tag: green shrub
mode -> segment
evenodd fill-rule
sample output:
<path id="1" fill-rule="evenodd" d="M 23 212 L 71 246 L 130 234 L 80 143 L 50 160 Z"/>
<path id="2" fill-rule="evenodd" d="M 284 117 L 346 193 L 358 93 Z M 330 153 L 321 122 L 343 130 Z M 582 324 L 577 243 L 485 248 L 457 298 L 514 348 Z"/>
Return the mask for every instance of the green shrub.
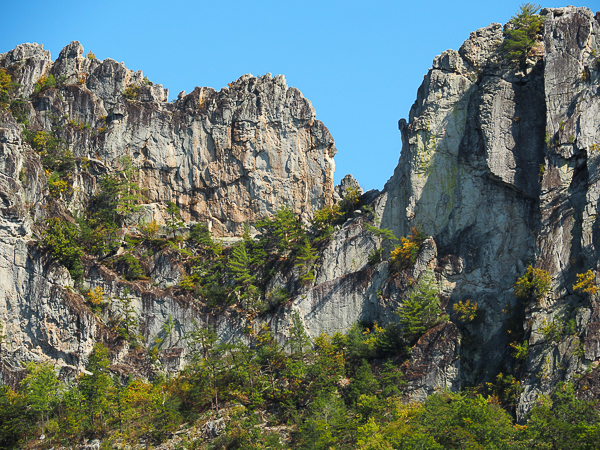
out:
<path id="1" fill-rule="evenodd" d="M 370 266 L 374 266 L 378 264 L 382 261 L 383 252 L 383 248 L 379 248 L 379 249 L 375 248 L 369 253 L 368 258 L 368 263 Z"/>
<path id="2" fill-rule="evenodd" d="M 390 254 L 390 264 L 392 269 L 399 271 L 406 269 L 412 266 L 416 261 L 417 256 L 422 244 L 426 237 L 427 236 L 415 227 L 413 227 L 408 238 L 404 237 L 401 237 L 401 245 L 395 247 Z"/>
<path id="3" fill-rule="evenodd" d="M 19 173 L 19 180 L 24 187 L 28 187 L 29 185 L 29 178 L 28 178 L 26 169 L 23 167 L 22 167 Z"/>
<path id="4" fill-rule="evenodd" d="M 597 448 L 600 436 L 600 416 L 597 410 L 597 400 L 589 401 L 577 399 L 575 387 L 570 383 L 561 382 L 556 387 L 551 396 L 543 395 L 538 396 L 534 406 L 527 417 L 527 426 L 525 430 L 525 436 L 528 442 L 535 443 L 535 447 L 529 448 L 548 448 L 564 450 L 571 449 L 590 449 Z"/>
<path id="5" fill-rule="evenodd" d="M 170 228 L 173 234 L 173 238 L 175 238 L 175 234 L 178 229 L 186 226 L 182 219 L 181 214 L 181 210 L 179 206 L 172 201 L 168 201 L 166 210 L 169 215 L 169 219 L 167 221 L 167 227 Z"/>
<path id="6" fill-rule="evenodd" d="M 590 297 L 598 293 L 599 289 L 600 290 L 596 283 L 596 277 L 592 270 L 588 270 L 587 272 L 581 274 L 577 274 L 577 282 L 573 286 L 573 290 L 580 292 Z"/>
<path id="7" fill-rule="evenodd" d="M 521 5 L 519 13 L 511 18 L 509 23 L 514 28 L 505 30 L 504 35 L 503 49 L 506 53 L 511 61 L 524 65 L 528 54 L 532 47 L 536 44 L 538 35 L 543 25 L 543 18 L 538 13 L 541 7 L 530 3 L 526 3 Z"/>
<path id="8" fill-rule="evenodd" d="M 340 211 L 339 204 L 331 206 L 327 206 L 321 209 L 316 212 L 311 223 L 311 227 L 313 231 L 318 237 L 327 238 L 331 235 L 334 229 L 333 227 L 339 220 L 343 214 Z"/>
<path id="9" fill-rule="evenodd" d="M 515 296 L 526 303 L 533 301 L 538 301 L 544 298 L 551 288 L 552 279 L 548 272 L 542 269 L 537 269 L 529 265 L 524 275 L 517 280 L 515 287 Z"/>
<path id="10" fill-rule="evenodd" d="M 10 95 L 12 91 L 16 89 L 19 85 L 13 82 L 11 75 L 7 73 L 5 69 L 0 69 L 0 109 L 8 109 L 11 104 L 10 99 Z"/>
<path id="11" fill-rule="evenodd" d="M 387 241 L 391 245 L 394 241 L 398 241 L 398 239 L 390 229 L 376 227 L 367 223 L 364 225 L 365 229 L 375 236 L 379 238 L 383 242 Z"/>
<path id="12" fill-rule="evenodd" d="M 80 241 L 87 252 L 96 256 L 105 256 L 117 250 L 120 246 L 120 240 L 117 235 L 118 227 L 116 224 L 102 222 L 96 218 L 90 217 L 76 217 L 80 228 Z"/>
<path id="13" fill-rule="evenodd" d="M 278 210 L 273 218 L 268 217 L 256 223 L 256 227 L 261 229 L 260 245 L 265 251 L 283 256 L 289 255 L 297 251 L 305 240 L 306 233 L 302 224 L 296 216 L 291 208 L 284 206 Z"/>
<path id="14" fill-rule="evenodd" d="M 10 104 L 10 109 L 11 113 L 17 122 L 25 124 L 27 127 L 28 123 L 29 125 L 27 111 L 28 113 L 28 104 L 26 100 L 22 99 L 14 99 Z"/>
<path id="15" fill-rule="evenodd" d="M 117 260 L 117 265 L 122 273 L 125 279 L 131 281 L 142 279 L 147 279 L 145 272 L 140 263 L 139 259 L 130 253 L 128 252 L 120 256 Z"/>
<path id="16" fill-rule="evenodd" d="M 340 203 L 340 210 L 345 213 L 351 212 L 355 210 L 359 207 L 360 203 L 360 188 L 357 186 L 350 186 L 345 190 L 343 199 Z"/>
<path id="17" fill-rule="evenodd" d="M 115 301 L 119 303 L 121 311 L 117 319 L 117 331 L 120 337 L 128 341 L 134 346 L 138 346 L 139 342 L 143 340 L 143 338 L 138 332 L 139 323 L 133 303 L 133 300 L 130 296 L 130 291 L 126 288 L 122 296 L 116 296 Z"/>
<path id="18" fill-rule="evenodd" d="M 42 164 L 45 169 L 50 172 L 57 172 L 61 178 L 67 178 L 75 167 L 75 161 L 71 151 L 67 147 L 65 143 L 62 139 L 58 138 L 51 133 L 43 131 L 31 131 L 24 129 L 23 134 L 24 140 L 29 143 L 32 148 L 40 155 Z"/>
<path id="19" fill-rule="evenodd" d="M 74 279 L 80 279 L 83 274 L 83 266 L 81 262 L 82 250 L 78 244 L 78 230 L 75 224 L 55 218 L 47 219 L 47 229 L 42 233 L 41 245 L 48 250 L 49 250 L 53 257 L 66 267 Z"/>
<path id="20" fill-rule="evenodd" d="M 443 316 L 440 307 L 440 300 L 439 296 L 440 290 L 439 286 L 436 281 L 433 271 L 428 270 L 421 275 L 416 286 L 410 290 L 407 297 L 402 301 L 402 305 L 400 309 L 396 311 L 404 339 L 410 345 L 416 342 L 426 331 L 447 318 Z"/>
<path id="21" fill-rule="evenodd" d="M 315 262 L 318 258 L 316 251 L 312 247 L 307 237 L 305 239 L 304 245 L 299 249 L 296 259 L 297 260 L 295 267 L 299 267 L 299 276 L 300 280 L 304 283 L 309 283 L 315 280 L 315 273 L 314 268 Z"/>
<path id="22" fill-rule="evenodd" d="M 137 99 L 139 95 L 139 86 L 133 85 L 129 85 L 123 92 L 123 96 L 128 100 L 137 100 Z"/>
<path id="23" fill-rule="evenodd" d="M 130 157 L 124 157 L 120 159 L 121 170 L 109 175 L 105 175 L 99 180 L 100 190 L 93 200 L 94 215 L 101 223 L 117 225 L 120 225 L 127 215 L 140 209 L 141 196 L 139 185 L 132 180 L 134 171 Z"/>
<path id="24" fill-rule="evenodd" d="M 491 403 L 481 395 L 471 395 L 467 392 L 459 393 L 443 392 L 432 395 L 425 401 L 422 412 L 416 420 L 424 427 L 428 436 L 432 437 L 439 446 L 424 446 L 420 448 L 469 449 L 491 449 L 532 448 L 528 446 L 522 447 L 516 442 L 518 429 L 513 425 L 509 414 L 496 404 Z M 415 446 L 409 448 L 419 448 Z"/>
<path id="25" fill-rule="evenodd" d="M 477 303 L 473 303 L 473 301 L 469 299 L 464 302 L 460 301 L 453 305 L 453 309 L 456 314 L 459 321 L 464 322 L 472 322 L 476 318 L 477 314 Z"/>
<path id="26" fill-rule="evenodd" d="M 206 256 L 218 256 L 222 254 L 223 250 L 223 246 L 218 242 L 213 240 L 207 225 L 203 223 L 197 223 L 190 231 L 190 238 L 196 245 L 199 250 Z"/>
<path id="27" fill-rule="evenodd" d="M 50 74 L 48 76 L 42 75 L 34 85 L 35 93 L 38 94 L 46 90 L 54 88 L 58 85 L 54 75 Z"/>
<path id="28" fill-rule="evenodd" d="M 487 390 L 492 398 L 491 399 L 499 404 L 510 412 L 514 412 L 514 409 L 518 401 L 520 395 L 523 391 L 519 381 L 512 375 L 504 375 L 503 373 L 499 373 L 496 377 L 495 381 L 486 383 Z"/>
<path id="29" fill-rule="evenodd" d="M 68 183 L 60 178 L 59 174 L 56 172 L 52 172 L 47 181 L 50 194 L 52 197 L 56 198 L 60 197 L 62 193 L 68 193 L 70 189 Z"/>
<path id="30" fill-rule="evenodd" d="M 288 290 L 283 288 L 277 288 L 272 291 L 267 293 L 265 297 L 266 297 L 267 305 L 270 310 L 274 310 L 285 303 L 291 298 L 290 294 Z"/>
<path id="31" fill-rule="evenodd" d="M 529 345 L 528 341 L 526 341 L 522 344 L 517 343 L 519 342 L 514 342 L 509 345 L 513 348 L 512 356 L 518 361 L 522 361 L 525 360 L 528 354 L 529 349 Z"/>
<path id="32" fill-rule="evenodd" d="M 547 341 L 559 343 L 562 335 L 563 335 L 564 327 L 562 323 L 557 319 L 553 319 L 549 322 L 547 319 L 543 319 L 538 330 L 544 337 Z"/>
<path id="33" fill-rule="evenodd" d="M 95 54 L 90 51 L 89 52 L 87 55 L 87 58 L 91 60 L 97 59 L 96 58 Z"/>

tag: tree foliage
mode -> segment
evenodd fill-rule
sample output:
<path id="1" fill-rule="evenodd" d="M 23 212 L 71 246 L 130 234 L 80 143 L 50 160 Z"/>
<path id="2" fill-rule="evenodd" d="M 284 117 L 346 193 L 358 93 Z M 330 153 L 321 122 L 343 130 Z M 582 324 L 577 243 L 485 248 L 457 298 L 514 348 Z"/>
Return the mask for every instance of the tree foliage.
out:
<path id="1" fill-rule="evenodd" d="M 262 239 L 265 249 L 270 252 L 274 252 L 281 256 L 287 255 L 297 250 L 305 236 L 305 231 L 303 225 L 295 215 L 292 209 L 287 206 L 284 206 L 277 210 L 273 218 L 268 217 L 256 223 L 257 228 L 262 229 L 261 241 Z"/>
<path id="2" fill-rule="evenodd" d="M 512 17 L 504 33 L 503 49 L 507 54 L 509 59 L 524 66 L 529 52 L 536 43 L 544 21 L 543 17 L 538 14 L 541 7 L 531 3 L 525 3 L 520 6 L 520 10 L 516 15 Z"/>
<path id="3" fill-rule="evenodd" d="M 59 382 L 54 367 L 46 363 L 39 363 L 30 362 L 27 366 L 27 375 L 21 383 L 21 387 L 26 398 L 28 405 L 34 413 L 40 417 L 41 435 L 47 426 L 51 412 L 55 410 L 60 400 L 59 395 Z"/>
<path id="4" fill-rule="evenodd" d="M 53 257 L 66 267 L 69 271 L 74 279 L 79 279 L 83 273 L 83 267 L 81 260 L 83 252 L 78 243 L 78 237 L 79 233 L 76 225 L 67 221 L 55 218 L 49 218 L 46 223 L 47 229 L 42 233 L 41 245 L 49 250 Z"/>
<path id="5" fill-rule="evenodd" d="M 598 293 L 600 289 L 596 283 L 596 277 L 592 270 L 588 270 L 587 272 L 581 274 L 577 274 L 577 282 L 573 286 L 573 291 L 578 291 L 588 296 L 592 296 Z"/>
<path id="6" fill-rule="evenodd" d="M 431 270 L 427 270 L 420 277 L 417 285 L 410 290 L 407 297 L 403 300 L 401 308 L 396 311 L 404 339 L 411 345 L 426 331 L 431 328 L 442 320 L 439 295 L 440 289 L 435 279 L 435 275 Z"/>
<path id="7" fill-rule="evenodd" d="M 413 227 L 409 236 L 407 237 L 401 237 L 401 244 L 393 249 L 390 255 L 390 264 L 393 269 L 399 271 L 406 269 L 413 265 L 416 261 L 421 246 L 426 237 L 427 236 L 417 228 Z"/>
<path id="8" fill-rule="evenodd" d="M 7 73 L 6 69 L 0 69 L 0 109 L 8 109 L 11 104 L 11 97 L 12 93 L 19 85 L 12 81 L 11 74 Z"/>
<path id="9" fill-rule="evenodd" d="M 377 338 L 384 333 L 381 328 L 358 325 L 347 335 L 319 336 L 311 343 L 299 315 L 293 314 L 288 344 L 284 346 L 277 342 L 268 326 L 248 335 L 252 345 L 220 342 L 214 328 L 197 323 L 187 337 L 190 351 L 187 369 L 169 380 L 158 378 L 153 383 L 131 378 L 124 383 L 111 373 L 109 350 L 99 343 L 94 347 L 84 373 L 69 387 L 58 383 L 53 367 L 43 364 L 30 364 L 20 392 L 0 387 L 0 445 L 4 448 L 30 448 L 28 441 L 44 432 L 49 445 L 100 438 L 105 446 L 138 444 L 142 438 L 147 446 L 156 445 L 172 435 L 183 422 L 215 420 L 225 410 L 227 415 L 227 426 L 214 441 L 202 443 L 199 448 L 264 448 L 453 449 L 476 448 L 503 449 L 537 448 L 541 449 L 596 448 L 599 436 L 600 421 L 595 402 L 576 399 L 573 385 L 561 383 L 551 395 L 540 397 L 527 417 L 526 426 L 517 425 L 505 409 L 511 410 L 520 392 L 519 383 L 510 375 L 499 374 L 494 383 L 488 383 L 487 396 L 470 391 L 434 393 L 421 404 L 405 403 L 402 398 L 405 382 L 396 357 L 382 361 L 377 349 Z M 259 424 L 267 422 L 270 428 L 285 425 L 291 439 L 287 442 Z"/>
<path id="10" fill-rule="evenodd" d="M 105 175 L 100 178 L 99 185 L 100 189 L 94 200 L 95 215 L 101 223 L 116 225 L 121 225 L 125 217 L 129 214 L 138 210 L 141 199 L 140 188 L 133 179 L 134 168 L 131 159 L 127 157 L 120 158 L 120 169 L 113 174 Z"/>
<path id="11" fill-rule="evenodd" d="M 315 277 L 314 267 L 315 261 L 319 258 L 315 250 L 312 246 L 308 238 L 305 238 L 303 246 L 299 248 L 298 254 L 296 258 L 297 262 L 296 262 L 295 266 L 299 268 L 299 277 L 302 282 L 307 283 L 314 281 Z"/>
<path id="12" fill-rule="evenodd" d="M 551 396 L 542 396 L 537 399 L 535 406 L 528 416 L 526 434 L 531 449 L 592 449 L 597 448 L 600 437 L 600 416 L 596 408 L 597 401 L 590 401 L 580 400 L 576 398 L 573 384 L 560 383 L 556 388 Z"/>
<path id="13" fill-rule="evenodd" d="M 542 269 L 533 268 L 533 266 L 529 265 L 524 275 L 518 279 L 515 285 L 515 296 L 525 302 L 538 301 L 544 298 L 551 288 L 552 279 L 548 272 Z"/>

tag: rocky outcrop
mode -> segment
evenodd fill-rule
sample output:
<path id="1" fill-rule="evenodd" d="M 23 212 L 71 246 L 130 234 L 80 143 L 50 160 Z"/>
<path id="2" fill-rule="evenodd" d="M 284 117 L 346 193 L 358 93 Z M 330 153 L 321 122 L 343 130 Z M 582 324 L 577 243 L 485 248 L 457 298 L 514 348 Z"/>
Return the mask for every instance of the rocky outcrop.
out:
<path id="1" fill-rule="evenodd" d="M 74 286 L 68 271 L 39 249 L 35 241 L 42 236 L 37 224 L 54 215 L 72 220 L 69 213 L 87 208 L 89 199 L 97 193 L 99 178 L 122 168 L 122 157 L 129 157 L 146 203 L 127 223 L 132 230 L 143 221 L 165 223 L 167 201 L 179 205 L 184 221 L 208 222 L 214 236 L 240 234 L 245 222 L 253 223 L 287 204 L 307 222 L 318 209 L 333 202 L 334 143 L 326 127 L 316 119 L 313 106 L 297 89 L 288 87 L 283 76 L 242 77 L 219 92 L 209 88 L 198 88 L 168 104 L 168 91 L 111 59 L 102 61 L 85 57 L 81 44 L 72 41 L 53 63 L 48 52 L 36 44 L 24 44 L 0 56 L 0 65 L 19 86 L 12 97 L 22 97 L 21 111 L 30 131 L 44 131 L 64 140 L 78 164 L 72 178 L 72 189 L 55 202 L 48 192 L 47 178 L 38 155 L 22 139 L 22 127 L 8 111 L 0 111 L 0 209 L 0 324 L 7 337 L 1 348 L 4 371 L 18 370 L 20 361 L 51 359 L 61 365 L 82 368 L 95 342 L 112 339 L 111 320 L 124 313 L 124 298 L 135 312 L 141 332 L 148 343 L 164 335 L 162 327 L 169 318 L 175 321 L 175 330 L 166 347 L 182 348 L 182 336 L 191 329 L 193 320 L 208 321 L 184 296 L 168 287 L 179 282 L 182 270 L 166 252 L 144 263 L 152 265 L 153 282 L 128 283 L 115 273 L 88 260 L 82 286 L 103 289 L 105 299 L 113 299 L 102 314 L 94 314 Z M 223 317 L 212 320 L 225 340 L 241 334 L 243 319 Z M 127 346 L 113 351 L 115 365 L 136 364 Z M 168 351 L 162 356 L 173 370 L 181 369 L 182 351 Z"/>
<path id="2" fill-rule="evenodd" d="M 152 280 L 126 282 L 110 269 L 90 262 L 83 277 L 85 286 L 101 288 L 114 302 L 103 315 L 93 316 L 79 294 L 70 292 L 71 277 L 29 240 L 36 237 L 36 222 L 48 215 L 46 176 L 36 155 L 21 141 L 20 127 L 9 113 L 3 113 L 0 125 L 1 266 L 0 316 L 9 340 L 2 350 L 6 364 L 48 356 L 69 366 L 79 365 L 95 341 L 109 338 L 111 315 L 123 314 L 125 297 L 138 319 L 145 342 L 166 341 L 163 324 L 174 320 L 174 330 L 159 357 L 170 371 L 180 370 L 185 353 L 183 337 L 196 320 L 214 325 L 222 340 L 246 340 L 244 332 L 268 323 L 281 340 L 289 333 L 291 313 L 297 311 L 311 336 L 346 331 L 359 320 L 382 323 L 392 321 L 410 285 L 427 269 L 434 269 L 442 290 L 442 306 L 453 321 L 438 324 L 418 341 L 403 367 L 409 386 L 406 396 L 418 401 L 440 388 L 456 389 L 489 381 L 502 371 L 517 374 L 524 389 L 516 413 L 523 418 L 539 394 L 548 392 L 561 380 L 579 380 L 580 395 L 593 384 L 600 355 L 600 315 L 595 299 L 573 291 L 576 275 L 590 270 L 598 274 L 598 162 L 599 148 L 600 24 L 587 8 L 546 9 L 543 35 L 519 67 L 502 52 L 503 27 L 497 23 L 473 32 L 458 51 L 449 50 L 436 57 L 417 94 L 408 119 L 398 122 L 403 145 L 398 166 L 382 192 L 370 191 L 361 197 L 397 236 L 407 236 L 413 226 L 428 234 L 415 265 L 400 276 L 391 276 L 387 263 L 368 258 L 383 243 L 364 226 L 370 211 L 346 211 L 347 221 L 320 248 L 313 282 L 300 283 L 297 268 L 287 265 L 270 281 L 269 290 L 285 287 L 292 295 L 283 305 L 256 321 L 234 307 L 214 314 L 176 286 L 185 270 L 168 251 L 147 258 Z M 66 209 L 53 212 L 66 215 L 85 206 L 97 190 L 98 176 L 119 170 L 123 155 L 130 158 L 147 203 L 126 224 L 133 231 L 142 220 L 165 223 L 167 201 L 180 206 L 185 223 L 208 222 L 214 236 L 238 237 L 246 220 L 252 224 L 286 204 L 306 222 L 317 209 L 341 200 L 349 190 L 362 195 L 357 182 L 350 175 L 333 189 L 334 143 L 325 126 L 316 120 L 313 106 L 281 76 L 243 77 L 219 91 L 202 87 L 167 104 L 167 91 L 114 61 L 84 58 L 82 45 L 74 42 L 64 49 L 54 63 L 40 45 L 26 44 L 0 56 L 0 64 L 20 83 L 19 96 L 31 96 L 25 108 L 31 129 L 47 130 L 60 124 L 59 134 L 80 161 L 89 161 L 89 171 L 75 173 L 72 195 L 63 197 Z M 551 292 L 543 301 L 526 305 L 514 298 L 514 284 L 530 264 L 549 272 L 553 279 Z M 477 319 L 464 324 L 457 319 L 452 305 L 468 299 L 477 304 Z M 137 363 L 128 347 L 115 350 L 112 361 L 125 371 Z M 513 359 L 510 344 L 526 342 L 530 350 L 523 362 Z M 36 81 L 52 73 L 60 87 L 36 92 Z"/>
<path id="3" fill-rule="evenodd" d="M 399 165 L 378 201 L 378 210 L 382 212 L 384 225 L 404 236 L 413 225 L 433 236 L 439 248 L 440 270 L 449 286 L 450 304 L 469 299 L 477 301 L 483 323 L 462 329 L 471 339 L 476 336 L 479 343 L 475 354 L 462 356 L 462 370 L 454 370 L 452 383 L 472 384 L 511 367 L 508 336 L 503 328 L 508 318 L 501 312 L 521 308 L 512 288 L 529 263 L 548 271 L 554 279 L 552 294 L 543 305 L 526 310 L 525 337 L 532 349 L 520 377 L 525 390 L 518 411 L 520 418 L 526 413 L 538 393 L 547 392 L 560 380 L 570 379 L 597 358 L 593 353 L 577 359 L 575 349 L 581 339 L 592 340 L 594 326 L 587 300 L 572 293 L 576 273 L 599 269 L 595 240 L 597 197 L 595 151 L 600 132 L 593 118 L 598 116 L 597 90 L 599 85 L 598 48 L 598 20 L 587 8 L 546 9 L 543 40 L 530 51 L 525 71 L 509 63 L 501 51 L 502 27 L 495 23 L 472 34 L 459 51 L 449 50 L 436 58 L 420 89 L 408 121 L 399 121 L 403 145 Z M 578 324 L 572 336 L 563 336 L 559 343 L 540 338 L 540 329 L 555 319 L 565 323 L 572 318 Z"/>
<path id="4" fill-rule="evenodd" d="M 485 322 L 478 337 L 480 346 L 475 369 L 453 372 L 452 385 L 478 383 L 502 366 L 508 344 L 502 330 L 505 317 L 501 310 L 516 303 L 512 289 L 516 280 L 534 253 L 535 237 L 531 232 L 538 226 L 539 216 L 536 201 L 539 191 L 538 177 L 539 165 L 543 160 L 544 106 L 543 93 L 543 61 L 539 60 L 527 73 L 517 73 L 501 56 L 502 26 L 493 24 L 472 34 L 459 51 L 449 50 L 438 56 L 420 88 L 408 121 L 399 121 L 403 145 L 399 165 L 379 200 L 383 226 L 393 229 L 397 235 L 407 235 L 411 227 L 416 226 L 433 236 L 438 246 L 442 272 L 451 292 L 451 303 L 472 298 L 485 313 Z"/>
<path id="5" fill-rule="evenodd" d="M 0 57 L 0 67 L 6 68 L 20 86 L 19 95 L 29 96 L 35 93 L 35 84 L 42 76 L 53 75 L 61 89 L 45 90 L 31 98 L 30 128 L 50 131 L 52 126 L 72 124 L 60 133 L 76 157 L 84 157 L 96 163 L 100 173 L 117 170 L 121 157 L 130 157 L 137 172 L 137 177 L 149 203 L 165 204 L 170 201 L 181 207 L 186 220 L 210 222 L 214 235 L 240 234 L 243 222 L 253 223 L 287 204 L 306 221 L 311 218 L 314 211 L 333 202 L 334 142 L 325 126 L 315 118 L 316 114 L 310 102 L 297 89 L 288 87 L 283 76 L 265 75 L 259 78 L 245 75 L 219 92 L 211 88 L 199 88 L 167 104 L 168 91 L 144 78 L 141 71 L 135 73 L 110 58 L 103 61 L 83 57 L 83 46 L 72 41 L 52 64 L 49 53 L 36 44 L 24 44 Z M 86 198 L 94 189 L 87 179 L 78 179 L 73 186 L 81 191 L 71 199 L 73 208 L 84 205 Z"/>

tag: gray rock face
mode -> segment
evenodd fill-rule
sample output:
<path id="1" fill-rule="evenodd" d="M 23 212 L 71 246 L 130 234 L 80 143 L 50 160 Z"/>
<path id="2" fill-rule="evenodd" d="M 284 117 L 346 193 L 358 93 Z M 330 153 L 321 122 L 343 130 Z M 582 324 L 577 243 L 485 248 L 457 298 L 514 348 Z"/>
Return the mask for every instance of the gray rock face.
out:
<path id="1" fill-rule="evenodd" d="M 0 67 L 8 68 L 14 80 L 22 85 L 20 95 L 29 96 L 35 91 L 35 84 L 42 75 L 53 74 L 63 87 L 59 96 L 56 90 L 44 91 L 35 97 L 32 126 L 49 131 L 52 125 L 49 113 L 89 127 L 69 127 L 63 134 L 75 156 L 102 162 L 102 170 L 115 170 L 124 155 L 132 159 L 141 186 L 147 194 L 148 202 L 163 204 L 171 200 L 183 209 L 185 220 L 211 222 L 214 235 L 240 234 L 242 225 L 246 221 L 253 223 L 287 204 L 305 220 L 310 220 L 314 211 L 333 202 L 334 141 L 323 124 L 315 119 L 316 114 L 310 102 L 296 88 L 288 88 L 284 77 L 267 75 L 257 78 L 246 75 L 219 92 L 209 88 L 200 88 L 172 103 L 167 103 L 167 90 L 144 79 L 141 71 L 133 72 L 121 64 L 109 59 L 101 61 L 84 57 L 82 44 L 74 41 L 62 51 L 53 65 L 49 54 L 36 44 L 25 44 L 8 53 L 0 55 Z M 73 200 L 73 209 L 85 202 L 85 194 Z M 93 192 L 93 186 L 81 185 L 82 194 Z M 129 100 L 124 93 L 129 88 Z"/>
<path id="2" fill-rule="evenodd" d="M 595 153 L 600 137 L 596 119 L 600 113 L 597 102 L 598 76 L 598 21 L 587 8 L 545 9 L 544 39 L 529 53 L 527 71 L 521 72 L 510 66 L 501 51 L 502 29 L 497 23 L 473 33 L 458 52 L 450 50 L 437 57 L 422 85 L 408 120 L 399 122 L 403 145 L 399 164 L 378 202 L 378 209 L 383 211 L 383 226 L 392 228 L 398 235 L 405 235 L 413 225 L 433 236 L 439 248 L 439 268 L 447 283 L 451 304 L 467 298 L 477 302 L 483 316 L 481 324 L 469 326 L 461 331 L 480 341 L 475 355 L 463 355 L 461 368 L 453 371 L 450 384 L 475 383 L 510 367 L 508 337 L 502 328 L 506 320 L 501 311 L 507 306 L 519 309 L 512 288 L 529 263 L 548 271 L 554 279 L 551 299 L 526 311 L 525 338 L 533 348 L 520 378 L 525 388 L 518 410 L 520 418 L 527 412 L 538 393 L 547 392 L 560 380 L 569 379 L 597 357 L 590 342 L 596 325 L 584 298 L 571 295 L 576 273 L 599 269 L 595 235 L 598 194 Z M 553 320 L 567 321 L 571 317 L 578 323 L 574 337 L 564 336 L 559 344 L 540 337 L 544 328 Z M 586 352 L 584 359 L 577 358 L 573 350 L 584 339 Z"/>
<path id="3" fill-rule="evenodd" d="M 554 277 L 554 289 L 548 300 L 531 311 L 528 323 L 531 330 L 530 345 L 532 351 L 526 363 L 524 381 L 525 391 L 518 407 L 522 415 L 530 408 L 532 399 L 538 394 L 547 392 L 560 380 L 573 380 L 584 375 L 587 368 L 597 366 L 598 356 L 596 351 L 598 320 L 597 302 L 593 298 L 572 294 L 577 274 L 592 270 L 597 277 L 599 267 L 597 207 L 600 194 L 597 144 L 600 140 L 600 131 L 597 118 L 600 113 L 600 101 L 597 95 L 600 79 L 597 55 L 600 50 L 600 27 L 595 16 L 588 9 L 568 7 L 549 11 L 545 23 L 545 67 L 546 139 L 548 143 L 545 157 L 540 199 L 540 226 L 536 241 L 536 261 Z M 554 324 L 564 325 L 573 320 L 576 326 L 557 340 L 549 339 L 548 326 Z"/>
<path id="4" fill-rule="evenodd" d="M 94 316 L 78 294 L 70 293 L 70 275 L 31 244 L 36 221 L 45 218 L 46 177 L 37 158 L 21 141 L 19 126 L 8 112 L 0 115 L 0 319 L 10 339 L 3 349 L 3 359 L 16 368 L 16 361 L 51 358 L 70 366 L 80 366 L 96 341 L 108 336 L 110 317 L 124 313 L 125 287 L 146 342 L 163 339 L 161 358 L 169 371 L 179 371 L 185 358 L 184 334 L 192 328 L 194 320 L 214 325 L 223 340 L 245 339 L 242 329 L 268 323 L 281 340 L 289 333 L 290 313 L 297 310 L 311 336 L 347 330 L 359 320 L 383 323 L 393 320 L 412 279 L 433 268 L 442 288 L 442 305 L 453 320 L 429 330 L 415 346 L 403 369 L 409 383 L 408 397 L 420 401 L 439 388 L 457 388 L 492 380 L 498 372 L 516 371 L 524 390 L 516 412 L 522 419 L 540 393 L 547 393 L 560 381 L 581 377 L 595 387 L 597 377 L 585 373 L 600 361 L 600 311 L 595 300 L 573 291 L 576 275 L 590 270 L 598 274 L 598 221 L 600 133 L 599 23 L 586 8 L 546 9 L 543 39 L 531 50 L 522 69 L 509 62 L 502 51 L 502 26 L 496 23 L 472 33 L 458 51 L 449 50 L 436 57 L 406 121 L 398 122 L 403 145 L 399 164 L 383 191 L 365 194 L 381 221 L 400 238 L 416 226 L 428 235 L 415 265 L 401 277 L 390 277 L 387 261 L 369 266 L 369 253 L 383 244 L 364 227 L 365 216 L 356 214 L 321 247 L 313 284 L 298 286 L 293 268 L 275 277 L 272 288 L 294 285 L 295 296 L 275 313 L 253 322 L 234 308 L 219 315 L 209 315 L 175 287 L 184 271 L 164 253 L 150 260 L 154 282 L 127 283 L 102 266 L 89 266 L 84 279 L 89 287 L 100 287 L 114 300 L 103 315 Z M 359 188 L 355 179 L 348 177 L 333 191 L 334 141 L 300 91 L 288 87 L 283 76 L 244 76 L 219 92 L 202 87 L 167 104 L 167 91 L 114 61 L 84 58 L 82 46 L 75 41 L 63 50 L 56 62 L 37 44 L 25 44 L 0 56 L 0 62 L 21 84 L 20 95 L 33 95 L 28 112 L 32 128 L 50 130 L 53 116 L 66 116 L 90 127 L 65 126 L 61 135 L 76 156 L 89 158 L 91 176 L 76 176 L 68 210 L 80 209 L 97 190 L 97 176 L 116 170 L 123 155 L 132 158 L 138 183 L 144 188 L 148 203 L 127 224 L 133 230 L 141 220 L 165 222 L 164 204 L 171 200 L 182 208 L 185 221 L 208 222 L 216 236 L 240 236 L 243 222 L 253 223 L 287 204 L 306 221 L 317 209 L 339 200 L 348 187 Z M 553 278 L 551 293 L 540 302 L 525 306 L 514 297 L 514 285 L 529 264 L 548 271 Z M 505 331 L 508 322 L 523 319 L 519 332 L 530 347 L 528 357 L 518 365 L 511 355 L 513 338 Z M 468 298 L 478 305 L 478 320 L 460 324 L 451 306 Z M 33 96 L 39 76 L 52 73 L 65 85 Z M 126 371 L 131 363 L 128 347 L 115 350 L 114 362 Z M 175 321 L 175 332 L 167 340 L 162 327 L 169 318 Z M 554 322 L 560 331 L 557 338 L 547 332 Z"/>
<path id="5" fill-rule="evenodd" d="M 475 383 L 481 380 L 470 378 L 479 371 L 492 370 L 506 357 L 506 342 L 502 332 L 504 307 L 515 303 L 512 287 L 534 251 L 535 237 L 530 231 L 536 227 L 538 214 L 535 202 L 539 189 L 538 179 L 539 165 L 543 160 L 544 107 L 541 62 L 528 75 L 518 76 L 498 64 L 502 33 L 501 27 L 494 24 L 471 35 L 459 52 L 449 50 L 438 56 L 419 90 L 417 100 L 411 110 L 409 122 L 400 121 L 403 148 L 398 168 L 382 193 L 380 207 L 383 211 L 382 226 L 391 228 L 399 236 L 408 234 L 410 228 L 416 226 L 434 238 L 438 246 L 442 272 L 450 290 L 451 303 L 472 298 L 485 313 L 485 322 L 480 333 L 481 350 L 476 364 L 479 369 L 452 372 L 466 383 Z M 451 384 L 457 385 L 462 383 L 455 379 Z"/>

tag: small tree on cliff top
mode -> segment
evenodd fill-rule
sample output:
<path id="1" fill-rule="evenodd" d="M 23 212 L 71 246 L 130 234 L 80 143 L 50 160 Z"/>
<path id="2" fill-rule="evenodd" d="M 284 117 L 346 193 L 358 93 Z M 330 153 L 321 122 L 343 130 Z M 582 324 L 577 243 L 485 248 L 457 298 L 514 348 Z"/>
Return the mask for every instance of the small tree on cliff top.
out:
<path id="1" fill-rule="evenodd" d="M 536 43 L 538 33 L 540 32 L 544 21 L 543 17 L 538 14 L 541 6 L 530 3 L 525 3 L 520 6 L 519 13 L 511 18 L 509 23 L 513 27 L 504 31 L 504 37 L 503 50 L 507 53 L 510 60 L 517 63 L 524 65 L 526 61 L 528 53 Z"/>

